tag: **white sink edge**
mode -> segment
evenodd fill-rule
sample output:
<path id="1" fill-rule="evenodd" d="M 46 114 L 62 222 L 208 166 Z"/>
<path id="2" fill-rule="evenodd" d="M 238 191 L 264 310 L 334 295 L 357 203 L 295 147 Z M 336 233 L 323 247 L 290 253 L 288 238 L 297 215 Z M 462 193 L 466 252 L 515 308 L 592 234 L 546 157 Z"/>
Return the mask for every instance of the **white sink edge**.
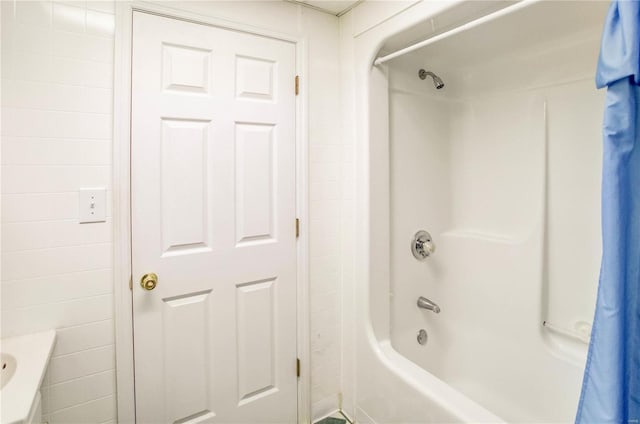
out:
<path id="1" fill-rule="evenodd" d="M 13 355 L 17 361 L 16 371 L 12 378 L 0 392 L 0 424 L 18 424 L 27 421 L 33 404 L 41 385 L 54 347 L 56 336 L 55 330 L 48 331 L 0 339 L 0 351 Z"/>

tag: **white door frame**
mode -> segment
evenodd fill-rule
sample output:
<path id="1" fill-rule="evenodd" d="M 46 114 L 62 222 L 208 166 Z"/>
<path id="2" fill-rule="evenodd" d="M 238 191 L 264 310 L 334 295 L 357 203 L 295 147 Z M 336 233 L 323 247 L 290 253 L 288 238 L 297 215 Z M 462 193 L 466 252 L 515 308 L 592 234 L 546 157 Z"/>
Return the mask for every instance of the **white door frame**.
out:
<path id="1" fill-rule="evenodd" d="M 131 82 L 132 29 L 133 11 L 139 11 L 202 24 L 264 36 L 294 43 L 296 47 L 296 73 L 303 81 L 307 65 L 306 39 L 231 21 L 175 9 L 160 5 L 134 1 L 128 2 L 116 1 L 115 30 L 113 165 L 113 214 L 114 244 L 113 273 L 118 423 L 135 423 L 134 359 L 133 338 L 133 312 L 131 282 L 131 178 L 130 174 Z M 296 215 L 300 220 L 300 235 L 297 241 L 297 353 L 301 363 L 301 374 L 298 380 L 298 423 L 310 424 L 310 363 L 309 330 L 308 231 L 308 138 L 306 114 L 308 98 L 304 89 L 296 98 L 295 116 L 296 180 Z"/>

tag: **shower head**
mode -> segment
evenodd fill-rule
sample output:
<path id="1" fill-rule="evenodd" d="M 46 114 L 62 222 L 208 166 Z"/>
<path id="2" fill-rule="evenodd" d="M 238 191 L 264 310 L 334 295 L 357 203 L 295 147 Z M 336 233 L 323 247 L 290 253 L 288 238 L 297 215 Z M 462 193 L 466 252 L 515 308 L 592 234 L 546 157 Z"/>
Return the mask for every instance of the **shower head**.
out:
<path id="1" fill-rule="evenodd" d="M 423 69 L 420 69 L 418 74 L 420 79 L 424 80 L 428 76 L 432 77 L 434 85 L 436 89 L 441 89 L 444 87 L 444 83 L 441 78 L 437 76 L 437 75 L 430 71 L 427 71 Z"/>

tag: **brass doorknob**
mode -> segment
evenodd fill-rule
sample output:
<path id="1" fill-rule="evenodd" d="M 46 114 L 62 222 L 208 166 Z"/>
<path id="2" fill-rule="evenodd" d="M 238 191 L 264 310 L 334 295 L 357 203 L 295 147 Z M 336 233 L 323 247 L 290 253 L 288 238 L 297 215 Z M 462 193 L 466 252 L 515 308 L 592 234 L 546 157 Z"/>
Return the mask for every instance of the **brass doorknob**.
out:
<path id="1" fill-rule="evenodd" d="M 149 273 L 144 275 L 141 279 L 140 284 L 142 288 L 149 291 L 154 289 L 156 287 L 158 280 L 158 276 L 154 273 Z"/>

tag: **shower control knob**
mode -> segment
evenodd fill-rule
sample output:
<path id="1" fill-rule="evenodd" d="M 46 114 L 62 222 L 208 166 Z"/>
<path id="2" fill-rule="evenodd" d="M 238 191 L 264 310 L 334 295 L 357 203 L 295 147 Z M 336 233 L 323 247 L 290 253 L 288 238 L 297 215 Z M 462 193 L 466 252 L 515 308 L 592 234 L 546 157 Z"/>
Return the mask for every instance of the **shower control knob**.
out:
<path id="1" fill-rule="evenodd" d="M 428 337 L 426 330 L 422 329 L 420 329 L 417 335 L 417 340 L 420 345 L 424 345 L 427 343 Z"/>
<path id="2" fill-rule="evenodd" d="M 426 231 L 422 230 L 416 233 L 412 241 L 411 245 L 411 249 L 414 257 L 419 260 L 424 260 L 435 252 L 435 245 L 430 234 Z"/>

